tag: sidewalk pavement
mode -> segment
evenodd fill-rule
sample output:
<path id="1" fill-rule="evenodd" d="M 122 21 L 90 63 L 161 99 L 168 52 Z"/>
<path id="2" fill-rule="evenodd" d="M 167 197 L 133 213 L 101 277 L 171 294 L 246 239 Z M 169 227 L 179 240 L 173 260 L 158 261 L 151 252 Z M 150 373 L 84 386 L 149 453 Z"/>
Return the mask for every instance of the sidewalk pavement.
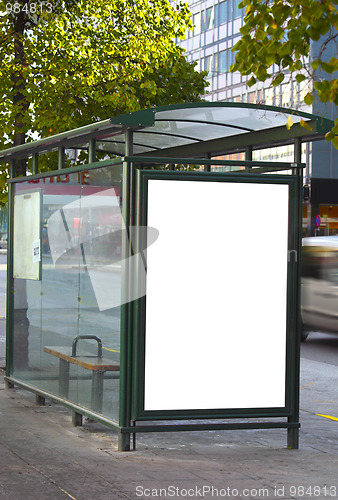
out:
<path id="1" fill-rule="evenodd" d="M 301 411 L 300 450 L 286 450 L 286 430 L 254 430 L 161 433 L 140 434 L 137 438 L 137 450 L 132 452 L 117 452 L 117 433 L 93 421 L 85 420 L 83 427 L 72 427 L 70 411 L 58 405 L 46 402 L 46 406 L 37 406 L 34 395 L 22 389 L 5 389 L 2 372 L 0 376 L 0 499 L 13 500 L 110 500 L 147 498 L 200 499 L 227 498 L 268 499 L 321 499 L 338 498 L 338 405 L 337 390 L 338 368 L 324 363 L 301 359 Z M 333 416 L 336 420 L 318 415 Z"/>

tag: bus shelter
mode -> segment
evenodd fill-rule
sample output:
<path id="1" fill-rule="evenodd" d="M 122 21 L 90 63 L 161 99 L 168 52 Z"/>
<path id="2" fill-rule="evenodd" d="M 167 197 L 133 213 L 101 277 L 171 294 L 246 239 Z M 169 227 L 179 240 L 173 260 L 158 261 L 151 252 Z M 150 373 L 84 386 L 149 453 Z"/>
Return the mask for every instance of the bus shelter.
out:
<path id="1" fill-rule="evenodd" d="M 118 430 L 120 450 L 129 450 L 132 435 L 134 448 L 137 433 L 193 430 L 286 428 L 288 448 L 298 448 L 299 414 L 299 350 L 300 336 L 299 297 L 302 182 L 301 141 L 321 138 L 333 126 L 329 120 L 292 110 L 244 104 L 203 102 L 162 107 L 131 113 L 0 152 L 0 159 L 10 164 L 6 386 L 16 385 L 36 393 L 37 402 L 43 405 L 46 398 L 72 409 L 74 425 L 81 425 L 84 415 Z M 290 163 L 252 161 L 253 149 L 294 142 L 295 159 Z M 19 158 L 26 158 L 30 171 L 26 177 L 14 177 L 14 164 Z M 40 169 L 52 151 L 58 151 L 58 168 L 44 173 Z M 245 151 L 245 160 L 230 161 L 225 155 Z M 289 131 L 284 124 L 292 114 L 293 125 Z M 86 159 L 78 164 L 79 151 Z"/>

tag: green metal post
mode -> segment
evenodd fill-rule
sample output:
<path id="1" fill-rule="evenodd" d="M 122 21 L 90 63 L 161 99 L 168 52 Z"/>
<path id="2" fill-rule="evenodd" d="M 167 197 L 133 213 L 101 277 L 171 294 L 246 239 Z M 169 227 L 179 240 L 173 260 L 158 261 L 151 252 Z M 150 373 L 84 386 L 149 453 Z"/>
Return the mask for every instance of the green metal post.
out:
<path id="1" fill-rule="evenodd" d="M 302 152 L 301 148 L 302 146 L 301 138 L 295 138 L 294 141 L 294 162 L 297 163 L 301 163 Z M 294 168 L 296 169 L 293 169 L 293 175 L 298 175 L 298 168 Z"/>
<path id="2" fill-rule="evenodd" d="M 252 146 L 248 145 L 250 146 L 246 146 L 245 151 L 245 160 L 248 161 L 252 161 L 253 155 L 253 150 Z M 253 168 L 250 166 L 245 168 L 245 171 L 250 172 L 250 168 L 251 169 Z"/>
<path id="3" fill-rule="evenodd" d="M 132 251 L 130 241 L 130 228 L 133 222 L 132 206 L 133 204 L 132 195 L 134 182 L 133 181 L 133 164 L 126 160 L 123 165 L 123 192 L 122 196 L 123 204 L 123 218 L 126 229 L 126 235 L 123 239 L 122 246 L 122 260 L 123 264 L 122 283 L 121 331 L 120 344 L 120 364 L 121 368 L 120 377 L 120 393 L 119 424 L 121 428 L 130 426 L 131 404 L 131 336 L 132 322 L 131 320 L 132 308 L 128 298 L 130 295 L 130 286 L 132 286 L 132 280 L 131 271 L 128 258 Z M 130 451 L 130 433 L 126 433 L 119 431 L 118 442 L 118 447 L 119 451 Z M 133 133 L 132 129 L 127 129 L 125 135 L 125 156 L 132 156 L 133 150 Z"/>
<path id="4" fill-rule="evenodd" d="M 58 170 L 60 170 L 64 169 L 65 165 L 65 147 L 61 146 L 58 150 Z"/>
<path id="5" fill-rule="evenodd" d="M 32 159 L 32 174 L 34 175 L 39 173 L 39 167 L 38 169 L 39 161 L 39 155 L 38 153 L 34 153 Z"/>
<path id="6" fill-rule="evenodd" d="M 245 149 L 245 157 L 246 161 L 252 161 L 253 155 L 253 150 L 252 146 L 247 146 Z"/>
<path id="7" fill-rule="evenodd" d="M 301 138 L 298 137 L 294 139 L 294 162 L 297 163 L 301 163 L 301 158 L 302 152 L 301 147 L 302 143 Z"/>
<path id="8" fill-rule="evenodd" d="M 7 272 L 6 315 L 6 376 L 10 377 L 13 364 L 13 331 L 14 297 L 13 263 L 13 216 L 14 196 L 13 194 L 14 190 L 12 184 L 8 183 L 8 223 L 7 225 L 8 229 L 7 233 L 8 237 L 7 248 Z M 9 173 L 11 180 L 14 176 L 14 160 L 10 162 Z M 11 385 L 7 383 L 7 387 L 11 387 Z"/>
<path id="9" fill-rule="evenodd" d="M 293 175 L 297 176 L 298 180 L 297 205 L 297 241 L 295 241 L 295 247 L 297 251 L 297 267 L 296 284 L 294 293 L 296 294 L 296 316 L 295 320 L 296 326 L 295 336 L 292 340 L 295 351 L 294 352 L 294 377 L 295 383 L 293 389 L 294 393 L 293 398 L 293 415 L 287 419 L 289 423 L 299 423 L 299 397 L 300 357 L 300 343 L 301 325 L 300 302 L 301 263 L 301 255 L 302 247 L 301 243 L 302 225 L 302 201 L 303 173 L 302 168 L 299 166 L 292 169 Z M 290 427 L 287 432 L 287 447 L 290 449 L 299 449 L 299 427 Z M 301 162 L 301 139 L 297 138 L 296 137 L 294 147 L 294 161 L 299 165 Z"/>
<path id="10" fill-rule="evenodd" d="M 96 160 L 96 141 L 95 139 L 91 139 L 89 142 L 88 161 L 89 164 L 94 163 Z"/>
<path id="11" fill-rule="evenodd" d="M 9 169 L 9 173 L 10 179 L 13 179 L 15 176 L 15 160 L 11 160 L 10 162 Z"/>
<path id="12" fill-rule="evenodd" d="M 210 172 L 211 170 L 211 165 L 209 164 L 205 164 L 204 167 L 204 171 L 206 172 Z M 211 158 L 211 153 L 208 153 L 205 156 L 207 157 L 205 158 L 210 160 Z"/>

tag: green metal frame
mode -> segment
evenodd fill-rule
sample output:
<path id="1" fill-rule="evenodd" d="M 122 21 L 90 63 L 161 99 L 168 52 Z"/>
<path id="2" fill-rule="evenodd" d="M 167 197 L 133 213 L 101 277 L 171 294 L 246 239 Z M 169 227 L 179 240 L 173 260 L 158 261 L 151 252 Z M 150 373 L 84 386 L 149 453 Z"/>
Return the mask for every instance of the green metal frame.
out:
<path id="1" fill-rule="evenodd" d="M 93 170 L 104 167 L 117 165 L 123 163 L 123 158 L 117 158 L 115 159 L 105 160 L 88 164 L 75 166 L 70 168 L 65 168 L 61 170 L 50 171 L 41 173 L 37 173 L 32 175 L 28 177 L 12 177 L 7 181 L 9 185 L 24 182 L 60 176 L 68 174 L 72 174 L 80 172 L 89 170 Z"/>
<path id="2" fill-rule="evenodd" d="M 6 376 L 8 377 L 11 375 L 13 363 L 13 325 L 14 303 L 14 290 L 13 267 L 13 262 L 14 258 L 13 251 L 13 223 L 14 219 L 13 215 L 14 207 L 14 190 L 12 184 L 9 182 L 8 189 L 8 226 L 7 257 L 7 272 L 6 315 Z M 12 164 L 10 167 L 10 174 L 12 177 Z"/>
<path id="3" fill-rule="evenodd" d="M 297 348 L 295 340 L 299 334 L 297 327 L 297 303 L 296 299 L 298 291 L 297 285 L 298 269 L 297 263 L 291 260 L 288 266 L 288 289 L 287 348 L 286 371 L 286 405 L 282 408 L 260 408 L 206 410 L 152 411 L 144 411 L 144 377 L 145 355 L 145 296 L 134 302 L 134 352 L 135 370 L 133 378 L 133 398 L 132 419 L 137 420 L 161 420 L 197 418 L 201 419 L 212 418 L 265 417 L 280 416 L 295 417 L 296 406 L 295 394 L 297 367 Z M 239 176 L 235 173 L 171 172 L 140 170 L 137 174 L 137 193 L 135 210 L 137 215 L 137 226 L 147 226 L 147 188 L 149 179 L 166 180 L 179 180 L 183 182 L 187 180 L 215 182 L 245 182 L 287 184 L 290 190 L 289 207 L 289 248 L 293 249 L 298 248 L 299 235 L 297 218 L 299 210 L 299 202 L 298 198 L 300 177 L 296 175 L 288 175 L 258 176 L 253 173 Z M 302 165 L 293 165 L 297 170 L 301 171 Z M 140 242 L 140 248 L 146 248 L 145 242 Z"/>

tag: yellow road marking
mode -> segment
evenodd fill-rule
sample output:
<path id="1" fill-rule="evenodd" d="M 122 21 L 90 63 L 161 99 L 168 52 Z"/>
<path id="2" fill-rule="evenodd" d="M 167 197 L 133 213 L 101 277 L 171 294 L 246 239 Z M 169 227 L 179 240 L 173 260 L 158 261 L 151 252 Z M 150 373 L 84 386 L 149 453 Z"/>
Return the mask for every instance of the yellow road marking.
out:
<path id="1" fill-rule="evenodd" d="M 59 489 L 67 495 L 67 496 L 73 500 L 77 500 L 76 498 L 71 495 L 65 490 L 62 488 Z"/>
<path id="2" fill-rule="evenodd" d="M 310 382 L 310 383 L 306 385 L 300 386 L 300 389 L 308 387 L 311 385 L 315 384 L 315 382 Z"/>
<path id="3" fill-rule="evenodd" d="M 315 415 L 319 416 L 329 419 L 336 421 L 338 421 L 338 418 L 331 416 L 321 414 L 317 414 Z"/>
<path id="4" fill-rule="evenodd" d="M 119 353 L 121 351 L 114 350 L 103 346 L 102 348 L 108 351 L 113 352 Z"/>

